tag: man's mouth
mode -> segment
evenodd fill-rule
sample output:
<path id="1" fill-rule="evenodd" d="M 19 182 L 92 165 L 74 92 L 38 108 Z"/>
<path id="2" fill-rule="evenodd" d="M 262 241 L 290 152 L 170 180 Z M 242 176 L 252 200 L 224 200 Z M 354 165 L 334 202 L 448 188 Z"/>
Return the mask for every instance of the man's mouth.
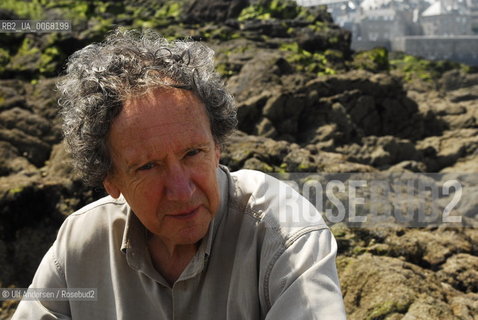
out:
<path id="1" fill-rule="evenodd" d="M 200 209 L 199 205 L 198 207 L 186 210 L 187 211 L 184 211 L 172 214 L 166 215 L 169 217 L 175 219 L 185 220 L 190 219 L 196 216 L 199 211 L 199 207 Z"/>

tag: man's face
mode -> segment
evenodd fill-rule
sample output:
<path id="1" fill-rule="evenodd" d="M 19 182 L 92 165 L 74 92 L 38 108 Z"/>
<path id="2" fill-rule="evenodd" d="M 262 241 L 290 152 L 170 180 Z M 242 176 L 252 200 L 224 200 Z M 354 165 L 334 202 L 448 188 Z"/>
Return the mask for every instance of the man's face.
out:
<path id="1" fill-rule="evenodd" d="M 163 88 L 150 91 L 145 95 L 135 99 L 128 99 L 118 117 L 113 121 L 107 140 L 108 146 L 113 162 L 113 170 L 104 181 L 105 188 L 112 197 L 118 197 L 121 193 L 144 226 L 168 246 L 194 244 L 204 237 L 211 221 L 219 206 L 219 191 L 215 173 L 219 162 L 219 149 L 213 138 L 208 117 L 204 105 L 195 94 L 187 90 Z"/>

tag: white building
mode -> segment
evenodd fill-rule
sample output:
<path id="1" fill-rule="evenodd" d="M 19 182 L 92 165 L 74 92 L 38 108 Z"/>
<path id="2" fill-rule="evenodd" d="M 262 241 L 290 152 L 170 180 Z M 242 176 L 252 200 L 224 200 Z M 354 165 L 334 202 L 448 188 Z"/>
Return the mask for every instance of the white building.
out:
<path id="1" fill-rule="evenodd" d="M 472 35 L 472 22 L 470 12 L 464 1 L 444 0 L 440 0 L 429 6 L 422 14 L 420 19 L 420 23 L 422 26 L 424 35 L 441 35 L 445 36 L 464 35 Z"/>

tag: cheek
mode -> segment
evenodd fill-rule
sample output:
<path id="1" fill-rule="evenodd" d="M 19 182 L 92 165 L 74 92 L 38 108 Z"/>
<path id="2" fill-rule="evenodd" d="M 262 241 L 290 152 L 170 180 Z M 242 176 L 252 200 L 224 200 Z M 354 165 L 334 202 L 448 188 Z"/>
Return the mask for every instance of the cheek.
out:
<path id="1" fill-rule="evenodd" d="M 144 206 L 146 198 L 148 201 L 146 202 L 151 203 L 152 199 L 158 197 L 160 193 L 160 187 L 156 182 L 155 184 L 156 179 L 149 178 L 143 178 L 130 182 L 126 187 L 127 192 L 124 194 L 127 199 L 130 198 L 129 201 L 139 205 Z"/>

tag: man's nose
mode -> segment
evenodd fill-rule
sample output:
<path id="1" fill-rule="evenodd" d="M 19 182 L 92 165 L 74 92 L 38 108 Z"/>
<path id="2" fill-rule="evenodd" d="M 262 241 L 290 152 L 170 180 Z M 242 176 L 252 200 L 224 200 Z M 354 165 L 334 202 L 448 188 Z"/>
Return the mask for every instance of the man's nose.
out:
<path id="1" fill-rule="evenodd" d="M 166 186 L 166 196 L 168 200 L 175 201 L 189 201 L 195 191 L 195 185 L 192 180 L 189 173 L 178 165 L 170 168 L 169 173 L 166 178 L 165 184 Z"/>

